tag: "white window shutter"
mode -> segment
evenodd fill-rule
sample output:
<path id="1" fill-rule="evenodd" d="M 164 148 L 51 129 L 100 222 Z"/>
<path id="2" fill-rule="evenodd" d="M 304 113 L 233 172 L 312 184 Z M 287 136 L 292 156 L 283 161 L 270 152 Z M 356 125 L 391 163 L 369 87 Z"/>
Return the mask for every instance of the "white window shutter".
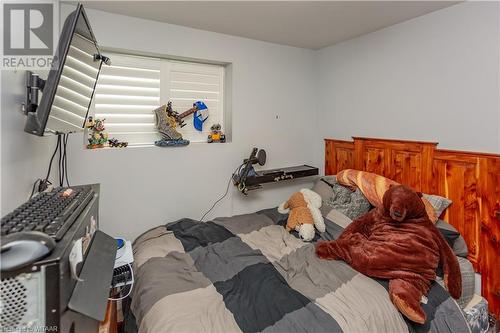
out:
<path id="1" fill-rule="evenodd" d="M 169 77 L 169 98 L 172 102 L 174 110 L 181 113 L 191 108 L 196 101 L 203 101 L 207 106 L 209 110 L 209 117 L 204 123 L 202 132 L 197 131 L 193 126 L 193 114 L 184 119 L 186 124 L 180 131 L 185 139 L 195 142 L 206 142 L 212 124 L 220 123 L 224 131 L 223 89 L 224 67 L 220 65 L 214 65 L 175 61 L 171 61 Z"/>
<path id="2" fill-rule="evenodd" d="M 181 113 L 191 108 L 196 101 L 203 101 L 209 109 L 209 117 L 203 126 L 203 132 L 197 131 L 193 125 L 193 114 L 184 119 L 186 126 L 176 128 L 184 137 L 192 142 L 206 142 L 212 124 L 220 123 L 224 132 L 224 110 L 223 95 L 224 67 L 220 65 L 215 65 L 127 55 L 112 53 L 108 53 L 112 63 L 111 67 L 103 64 L 92 104 L 91 114 L 100 119 L 105 119 L 105 124 L 109 137 L 128 142 L 131 145 L 153 145 L 155 141 L 161 139 L 155 126 L 154 109 L 171 100 L 174 111 Z"/>
<path id="3" fill-rule="evenodd" d="M 160 70 L 161 60 L 154 58 L 147 58 L 115 54 L 109 54 L 113 65 L 109 66 L 103 65 L 100 73 L 93 104 L 95 117 L 101 119 L 105 119 L 105 126 L 110 138 L 115 138 L 121 141 L 127 141 L 131 145 L 138 145 L 151 144 L 160 138 L 154 126 L 154 115 L 152 111 L 160 105 Z"/>

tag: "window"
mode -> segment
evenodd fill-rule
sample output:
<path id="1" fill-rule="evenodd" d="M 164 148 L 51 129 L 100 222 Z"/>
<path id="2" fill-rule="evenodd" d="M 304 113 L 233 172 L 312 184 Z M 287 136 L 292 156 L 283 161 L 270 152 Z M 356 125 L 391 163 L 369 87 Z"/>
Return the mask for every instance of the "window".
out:
<path id="1" fill-rule="evenodd" d="M 109 66 L 103 65 L 96 88 L 93 103 L 92 113 L 96 118 L 105 119 L 106 130 L 111 138 L 129 142 L 129 145 L 151 145 L 157 140 L 161 138 L 155 127 L 154 109 L 172 100 L 173 110 L 181 113 L 192 107 L 193 103 L 199 100 L 204 102 L 209 109 L 209 117 L 204 123 L 202 132 L 197 131 L 193 126 L 193 114 L 184 119 L 186 124 L 183 128 L 177 127 L 184 137 L 192 142 L 206 142 L 212 124 L 219 123 L 225 131 L 224 120 L 224 98 L 223 94 L 224 66 L 172 60 L 149 57 L 141 57 L 122 54 L 109 53 L 113 65 Z"/>

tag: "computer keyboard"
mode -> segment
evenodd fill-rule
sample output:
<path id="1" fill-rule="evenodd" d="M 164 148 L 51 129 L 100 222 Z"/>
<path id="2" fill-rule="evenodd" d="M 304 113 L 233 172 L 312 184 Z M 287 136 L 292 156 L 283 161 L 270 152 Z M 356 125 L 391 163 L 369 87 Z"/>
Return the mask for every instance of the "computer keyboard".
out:
<path id="1" fill-rule="evenodd" d="M 92 198 L 95 193 L 90 186 L 77 186 L 68 188 L 63 187 L 55 189 L 51 192 L 42 192 L 17 208 L 13 211 L 5 216 L 1 220 L 1 236 L 23 231 L 38 231 L 43 232 L 54 238 L 57 242 L 60 240 Z"/>

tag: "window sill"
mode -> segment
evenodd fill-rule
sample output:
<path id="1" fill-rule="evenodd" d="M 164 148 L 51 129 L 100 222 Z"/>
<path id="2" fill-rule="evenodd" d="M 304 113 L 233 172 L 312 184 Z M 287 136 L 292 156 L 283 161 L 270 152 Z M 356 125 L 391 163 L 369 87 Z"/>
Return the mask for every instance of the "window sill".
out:
<path id="1" fill-rule="evenodd" d="M 141 144 L 129 145 L 126 147 L 110 147 L 108 146 L 100 148 L 95 148 L 91 149 L 84 146 L 84 150 L 89 151 L 99 151 L 103 150 L 107 151 L 114 150 L 124 150 L 128 149 L 147 148 L 171 149 L 180 149 L 185 148 L 187 149 L 192 146 L 204 146 L 202 145 L 219 146 L 229 145 L 233 142 L 229 141 L 224 142 L 226 143 L 219 143 L 197 142 L 192 142 L 188 145 L 184 146 L 167 146 L 163 147 L 157 146 L 153 144 Z"/>

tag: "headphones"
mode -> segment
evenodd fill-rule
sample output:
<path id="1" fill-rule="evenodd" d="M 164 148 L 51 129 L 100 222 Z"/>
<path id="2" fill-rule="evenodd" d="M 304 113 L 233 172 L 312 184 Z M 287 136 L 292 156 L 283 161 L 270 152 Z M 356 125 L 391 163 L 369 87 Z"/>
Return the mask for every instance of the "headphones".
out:
<path id="1" fill-rule="evenodd" d="M 256 148 L 253 148 L 249 158 L 244 160 L 242 166 L 244 166 L 243 170 L 238 172 L 235 183 L 236 183 L 239 191 L 246 195 L 248 191 L 248 189 L 245 183 L 247 178 L 249 174 L 253 169 L 252 165 L 258 163 L 261 167 L 265 164 L 267 156 L 265 150 Z"/>

